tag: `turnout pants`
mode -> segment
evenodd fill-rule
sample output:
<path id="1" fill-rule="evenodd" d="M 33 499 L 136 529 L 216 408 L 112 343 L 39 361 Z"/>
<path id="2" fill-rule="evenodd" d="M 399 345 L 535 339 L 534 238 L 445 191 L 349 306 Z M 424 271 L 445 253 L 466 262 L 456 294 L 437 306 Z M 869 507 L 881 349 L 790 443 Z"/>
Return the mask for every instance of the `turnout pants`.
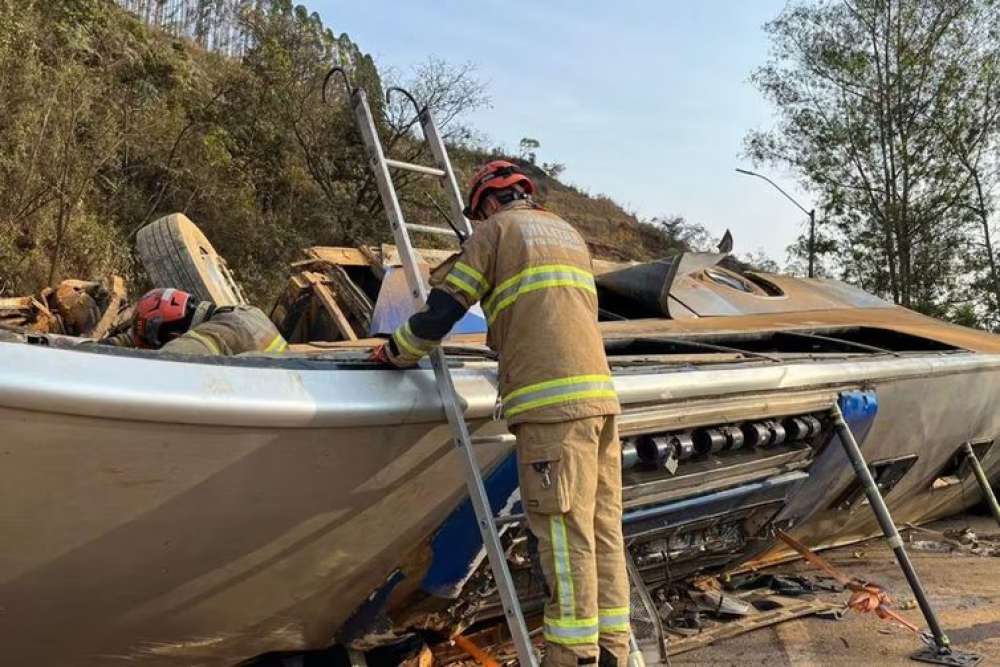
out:
<path id="1" fill-rule="evenodd" d="M 626 571 L 622 530 L 622 492 L 620 446 L 614 416 L 601 416 L 556 423 L 522 423 L 515 426 L 521 495 L 530 528 L 538 541 L 539 556 L 551 596 L 544 613 L 544 634 L 547 646 L 543 665 L 562 667 L 598 663 L 599 647 L 617 658 L 619 665 L 625 666 L 628 653 L 629 613 L 629 585 Z"/>

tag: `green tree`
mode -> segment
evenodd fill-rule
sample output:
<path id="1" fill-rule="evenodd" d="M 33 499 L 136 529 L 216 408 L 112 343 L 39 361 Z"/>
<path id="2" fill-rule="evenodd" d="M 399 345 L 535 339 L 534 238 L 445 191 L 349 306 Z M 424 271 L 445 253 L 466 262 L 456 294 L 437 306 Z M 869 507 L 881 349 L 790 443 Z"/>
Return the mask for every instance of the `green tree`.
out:
<path id="1" fill-rule="evenodd" d="M 540 149 L 540 143 L 538 140 L 528 137 L 523 137 L 519 143 L 519 154 L 520 158 L 529 162 L 535 164 L 538 147 Z"/>
<path id="2" fill-rule="evenodd" d="M 967 113 L 961 93 L 976 86 L 982 71 L 966 67 L 974 49 L 972 35 L 996 12 L 991 3 L 972 0 L 843 0 L 792 4 L 764 28 L 772 39 L 772 58 L 754 73 L 752 80 L 777 109 L 780 121 L 775 130 L 748 133 L 745 151 L 757 162 L 773 162 L 792 168 L 818 198 L 842 277 L 906 306 L 932 312 L 948 298 L 963 259 L 960 252 L 972 220 L 964 208 L 972 179 L 953 153 L 946 150 L 946 129 Z"/>

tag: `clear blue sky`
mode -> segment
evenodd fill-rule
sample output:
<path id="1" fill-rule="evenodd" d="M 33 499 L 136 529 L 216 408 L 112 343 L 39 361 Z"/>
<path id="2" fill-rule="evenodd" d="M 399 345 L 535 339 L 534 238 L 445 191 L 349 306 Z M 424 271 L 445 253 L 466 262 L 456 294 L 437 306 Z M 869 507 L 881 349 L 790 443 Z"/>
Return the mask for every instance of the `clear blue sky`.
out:
<path id="1" fill-rule="evenodd" d="M 540 140 L 539 159 L 566 163 L 564 179 L 595 193 L 605 193 L 643 217 L 675 213 L 706 226 L 717 237 L 729 226 L 735 237 L 737 254 L 762 249 L 783 264 L 786 247 L 797 234 L 806 217 L 765 182 L 734 173 L 734 166 L 751 166 L 739 157 L 746 130 L 772 126 L 772 111 L 748 81 L 751 71 L 765 60 L 769 44 L 760 26 L 781 12 L 786 0 L 662 0 L 603 2 L 556 0 L 526 3 L 454 0 L 305 0 L 336 33 L 345 32 L 381 65 L 405 70 L 433 55 L 454 63 L 473 62 L 489 88 L 493 108 L 471 114 L 469 123 L 487 134 L 493 142 L 515 150 L 521 136 Z M 794 188 L 793 178 L 772 169 L 765 172 L 788 189 L 809 209 L 809 196 Z"/>

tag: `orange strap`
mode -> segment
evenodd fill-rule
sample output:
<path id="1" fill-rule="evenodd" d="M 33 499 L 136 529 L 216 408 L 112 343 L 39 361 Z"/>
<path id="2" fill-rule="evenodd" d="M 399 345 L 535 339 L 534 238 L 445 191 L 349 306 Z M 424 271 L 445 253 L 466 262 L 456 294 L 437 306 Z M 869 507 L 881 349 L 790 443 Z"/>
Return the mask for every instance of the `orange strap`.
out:
<path id="1" fill-rule="evenodd" d="M 852 579 L 840 572 L 804 545 L 783 531 L 778 530 L 777 535 L 783 542 L 797 552 L 805 559 L 834 578 L 840 583 L 846 587 L 850 587 Z"/>
<path id="2" fill-rule="evenodd" d="M 827 573 L 843 585 L 853 593 L 847 604 L 853 610 L 860 613 L 874 612 L 881 619 L 893 621 L 919 635 L 919 628 L 911 623 L 889 607 L 892 602 L 886 591 L 876 584 L 862 581 L 852 577 L 848 577 L 807 547 L 783 531 L 778 530 L 777 535 L 783 542 L 794 550 L 810 563 Z"/>
<path id="3" fill-rule="evenodd" d="M 478 647 L 474 642 L 461 634 L 457 634 L 452 637 L 454 643 L 468 654 L 480 665 L 484 667 L 500 667 L 499 662 L 483 650 Z"/>

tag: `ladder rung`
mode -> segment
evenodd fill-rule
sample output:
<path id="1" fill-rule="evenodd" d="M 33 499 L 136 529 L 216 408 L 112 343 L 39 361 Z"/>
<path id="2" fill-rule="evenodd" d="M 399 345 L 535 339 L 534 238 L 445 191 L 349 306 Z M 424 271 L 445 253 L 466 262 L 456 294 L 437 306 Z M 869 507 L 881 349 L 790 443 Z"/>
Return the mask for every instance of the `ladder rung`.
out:
<path id="1" fill-rule="evenodd" d="M 446 173 L 442 170 L 437 168 L 409 163 L 386 158 L 385 163 L 391 167 L 432 176 L 443 177 Z"/>
<path id="2" fill-rule="evenodd" d="M 474 437 L 470 438 L 470 444 L 474 446 L 493 444 L 514 444 L 516 438 L 510 434 L 502 434 L 495 436 L 488 436 Z"/>
<path id="3" fill-rule="evenodd" d="M 506 525 L 523 523 L 526 519 L 525 514 L 512 514 L 495 518 L 495 524 L 499 527 Z"/>
<path id="4" fill-rule="evenodd" d="M 406 224 L 406 228 L 409 230 L 452 237 L 455 238 L 456 234 L 452 229 L 425 225 L 415 224 Z"/>

